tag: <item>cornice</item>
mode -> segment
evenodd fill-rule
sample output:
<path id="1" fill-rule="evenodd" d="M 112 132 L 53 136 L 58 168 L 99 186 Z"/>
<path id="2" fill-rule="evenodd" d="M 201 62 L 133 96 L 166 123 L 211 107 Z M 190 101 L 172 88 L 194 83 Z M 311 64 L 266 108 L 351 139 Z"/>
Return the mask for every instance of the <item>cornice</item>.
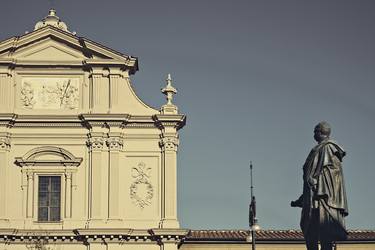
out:
<path id="1" fill-rule="evenodd" d="M 0 51 L 3 51 L 8 49 L 12 47 L 12 46 L 18 39 L 18 37 L 17 36 L 13 36 L 9 38 L 2 41 L 0 41 Z"/>
<path id="2" fill-rule="evenodd" d="M 0 229 L 0 241 L 11 242 L 23 242 L 23 244 L 29 244 L 31 245 L 37 243 L 49 244 L 55 242 L 87 243 L 108 241 L 122 243 L 128 242 L 133 243 L 157 243 L 162 244 L 166 242 L 171 242 L 176 243 L 180 242 L 189 234 L 189 230 L 183 229 L 156 229 L 144 230 L 124 228 L 95 228 L 91 229 L 58 230 L 49 229 L 47 230 L 37 229 Z"/>
<path id="3" fill-rule="evenodd" d="M 121 60 L 113 59 L 95 59 L 79 60 L 81 59 L 73 60 L 61 60 L 57 61 L 43 60 L 37 60 L 39 61 L 23 59 L 5 58 L 7 59 L 0 59 L 0 65 L 4 65 L 9 67 L 14 68 L 18 66 L 39 67 L 58 67 L 56 66 L 63 67 L 72 67 L 87 68 L 100 66 L 105 67 L 103 66 L 109 67 L 114 66 L 112 67 L 118 66 L 122 68 L 134 67 L 135 63 L 133 59 L 129 59 L 125 61 Z M 133 71 L 129 71 L 133 73 Z"/>
<path id="4" fill-rule="evenodd" d="M 10 58 L 0 58 L 0 65 L 8 65 L 10 66 L 15 64 L 16 63 L 16 59 Z"/>
<path id="5" fill-rule="evenodd" d="M 126 128 L 153 128 L 157 127 L 153 118 L 153 116 L 130 116 L 130 117 L 126 124 Z"/>
<path id="6" fill-rule="evenodd" d="M 59 29 L 52 26 L 46 26 L 39 29 L 28 33 L 21 36 L 16 36 L 10 41 L 0 42 L 0 51 L 4 51 L 9 50 L 13 52 L 18 49 L 24 47 L 33 42 L 41 40 L 47 37 L 53 37 L 69 43 L 77 47 L 81 47 L 79 43 L 78 38 L 70 33 Z"/>
<path id="7" fill-rule="evenodd" d="M 46 244 L 55 243 L 88 243 L 95 242 L 134 243 L 153 243 L 157 242 L 161 244 L 169 242 L 184 244 L 250 244 L 245 240 L 249 233 L 247 230 L 220 230 L 215 238 L 211 233 L 217 230 L 198 230 L 176 229 L 165 229 L 155 228 L 157 229 L 144 230 L 124 228 L 119 229 L 113 228 L 103 228 L 66 230 L 46 229 L 25 229 L 3 228 L 0 231 L 0 242 L 29 244 L 30 245 L 42 241 Z M 261 230 L 257 236 L 258 244 L 302 244 L 304 241 L 302 233 L 297 230 L 293 230 L 293 235 L 288 237 L 289 232 L 282 230 Z M 362 231 L 354 230 L 349 230 L 349 239 L 344 241 L 339 241 L 336 243 L 340 245 L 353 244 L 363 244 L 374 243 L 374 230 L 368 230 Z M 199 232 L 204 232 L 201 236 Z"/>
<path id="8" fill-rule="evenodd" d="M 169 126 L 176 128 L 178 130 L 185 126 L 186 122 L 186 116 L 182 114 L 167 115 L 165 114 L 158 114 L 153 116 L 156 126 L 160 127 L 158 128 L 163 128 Z"/>
<path id="9" fill-rule="evenodd" d="M 0 64 L 6 64 L 12 67 L 22 66 L 35 67 L 52 67 L 56 66 L 63 67 L 83 67 L 84 65 L 83 61 L 81 60 L 68 60 L 70 61 L 64 60 L 55 61 L 43 60 L 34 61 L 36 60 L 15 59 L 11 59 L 13 60 L 2 60 L 1 59 Z"/>
<path id="10" fill-rule="evenodd" d="M 72 231 L 77 235 L 86 237 L 87 236 L 91 237 L 92 236 L 112 235 L 116 235 L 129 236 L 132 234 L 133 230 L 134 229 L 126 228 L 102 228 L 94 228 L 90 229 L 76 229 Z"/>
<path id="11" fill-rule="evenodd" d="M 104 113 L 100 114 L 92 114 L 88 113 L 90 114 L 81 114 L 80 113 L 79 118 L 84 126 L 89 129 L 93 128 L 91 127 L 96 127 L 106 125 L 111 127 L 112 126 L 122 127 L 126 124 L 130 117 L 130 115 L 128 114 L 108 114 Z"/>
<path id="12" fill-rule="evenodd" d="M 63 115 L 49 114 L 47 115 L 17 115 L 14 121 L 14 123 L 13 127 L 82 127 L 82 123 L 80 119 L 79 119 L 77 115 Z"/>
<path id="13" fill-rule="evenodd" d="M 157 236 L 175 236 L 184 237 L 188 235 L 189 235 L 190 231 L 189 229 L 170 228 L 169 228 L 155 228 L 149 230 L 150 234 Z"/>
<path id="14" fill-rule="evenodd" d="M 17 115 L 13 113 L 0 113 L 0 127 L 12 127 L 14 124 L 17 118 Z"/>
<path id="15" fill-rule="evenodd" d="M 57 160 L 24 160 L 20 158 L 16 158 L 15 163 L 17 165 L 21 167 L 36 166 L 58 166 L 71 167 L 75 167 L 79 166 L 82 160 L 82 159 L 76 161 L 70 160 L 63 160 L 65 161 Z"/>
<path id="16" fill-rule="evenodd" d="M 91 128 L 94 126 L 103 126 L 105 123 L 109 126 L 118 126 L 122 128 L 155 128 L 156 126 L 153 116 L 144 116 L 125 114 L 81 114 L 79 117 L 83 123 L 87 128 Z"/>
<path id="17" fill-rule="evenodd" d="M 49 114 L 35 115 L 29 114 L 31 115 L 17 115 L 17 117 L 16 121 L 19 122 L 36 122 L 41 121 L 60 122 L 62 121 L 67 122 L 77 122 L 81 121 L 79 120 L 77 115 L 63 115 Z"/>
<path id="18" fill-rule="evenodd" d="M 102 113 L 94 114 L 90 113 L 66 115 L 46 114 L 35 115 L 31 114 L 22 114 L 20 115 L 12 113 L 0 113 L 0 126 L 20 128 L 25 127 L 56 127 L 75 128 L 84 127 L 88 129 L 104 126 L 126 128 L 132 129 L 133 128 L 161 128 L 169 126 L 175 127 L 176 129 L 180 129 L 185 125 L 186 119 L 186 115 L 155 115 L 145 116 L 139 115 Z"/>
<path id="19" fill-rule="evenodd" d="M 100 66 L 118 66 L 135 67 L 137 62 L 135 58 L 130 57 L 125 60 L 107 59 L 87 59 L 83 61 L 83 64 L 87 66 L 93 66 L 91 67 Z M 134 73 L 133 71 L 130 72 Z"/>
<path id="20" fill-rule="evenodd" d="M 190 230 L 186 229 L 170 228 L 154 228 L 156 229 L 151 229 L 150 228 L 149 233 L 154 236 L 154 239 L 161 244 L 165 243 L 166 242 L 170 242 L 179 243 L 184 240 L 184 238 L 190 234 Z"/>

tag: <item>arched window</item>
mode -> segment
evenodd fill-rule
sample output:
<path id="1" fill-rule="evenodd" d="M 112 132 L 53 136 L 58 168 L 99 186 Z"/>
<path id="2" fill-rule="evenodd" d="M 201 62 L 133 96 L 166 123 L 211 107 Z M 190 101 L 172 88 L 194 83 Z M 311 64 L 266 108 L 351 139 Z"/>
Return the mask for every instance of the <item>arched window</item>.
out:
<path id="1" fill-rule="evenodd" d="M 48 146 L 43 146 L 32 149 L 22 157 L 16 157 L 15 164 L 22 168 L 22 185 L 24 186 L 26 210 L 26 218 L 34 222 L 59 222 L 66 218 L 71 218 L 72 206 L 71 208 L 72 188 L 72 180 L 78 166 L 82 163 L 82 158 L 78 158 L 68 151 L 60 147 Z"/>

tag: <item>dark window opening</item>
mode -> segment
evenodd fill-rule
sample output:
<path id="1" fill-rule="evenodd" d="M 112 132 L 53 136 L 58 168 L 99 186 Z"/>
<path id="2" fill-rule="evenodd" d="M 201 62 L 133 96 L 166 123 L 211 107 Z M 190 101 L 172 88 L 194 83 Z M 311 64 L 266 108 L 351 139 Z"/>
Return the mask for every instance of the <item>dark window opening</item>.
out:
<path id="1" fill-rule="evenodd" d="M 38 221 L 60 221 L 60 211 L 61 203 L 60 205 L 61 189 L 61 176 L 39 176 L 38 200 Z"/>

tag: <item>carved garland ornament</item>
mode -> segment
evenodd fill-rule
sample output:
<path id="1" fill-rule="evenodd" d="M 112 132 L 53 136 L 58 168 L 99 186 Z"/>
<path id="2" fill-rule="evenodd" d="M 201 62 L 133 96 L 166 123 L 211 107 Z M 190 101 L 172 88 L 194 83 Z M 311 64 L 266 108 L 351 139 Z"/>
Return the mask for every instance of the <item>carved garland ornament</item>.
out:
<path id="1" fill-rule="evenodd" d="M 66 109 L 70 110 L 78 108 L 79 96 L 78 79 L 71 79 L 47 78 L 27 78 L 23 80 L 21 92 L 21 101 L 24 108 L 31 109 Z"/>
<path id="2" fill-rule="evenodd" d="M 137 165 L 137 167 L 132 167 L 132 174 L 133 182 L 130 187 L 130 197 L 135 205 L 141 208 L 142 209 L 147 206 L 151 205 L 151 202 L 154 194 L 154 190 L 152 185 L 150 182 L 151 172 L 151 168 L 147 167 L 145 163 L 141 162 Z"/>

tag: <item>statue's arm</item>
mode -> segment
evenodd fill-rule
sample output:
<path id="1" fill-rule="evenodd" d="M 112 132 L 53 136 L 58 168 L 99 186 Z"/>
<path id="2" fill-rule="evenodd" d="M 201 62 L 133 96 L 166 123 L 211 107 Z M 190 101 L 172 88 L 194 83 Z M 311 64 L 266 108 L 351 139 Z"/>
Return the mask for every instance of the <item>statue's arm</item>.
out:
<path id="1" fill-rule="evenodd" d="M 290 202 L 291 207 L 301 207 L 302 209 L 303 205 L 303 193 L 297 200 L 293 201 L 291 201 L 291 204 Z"/>

